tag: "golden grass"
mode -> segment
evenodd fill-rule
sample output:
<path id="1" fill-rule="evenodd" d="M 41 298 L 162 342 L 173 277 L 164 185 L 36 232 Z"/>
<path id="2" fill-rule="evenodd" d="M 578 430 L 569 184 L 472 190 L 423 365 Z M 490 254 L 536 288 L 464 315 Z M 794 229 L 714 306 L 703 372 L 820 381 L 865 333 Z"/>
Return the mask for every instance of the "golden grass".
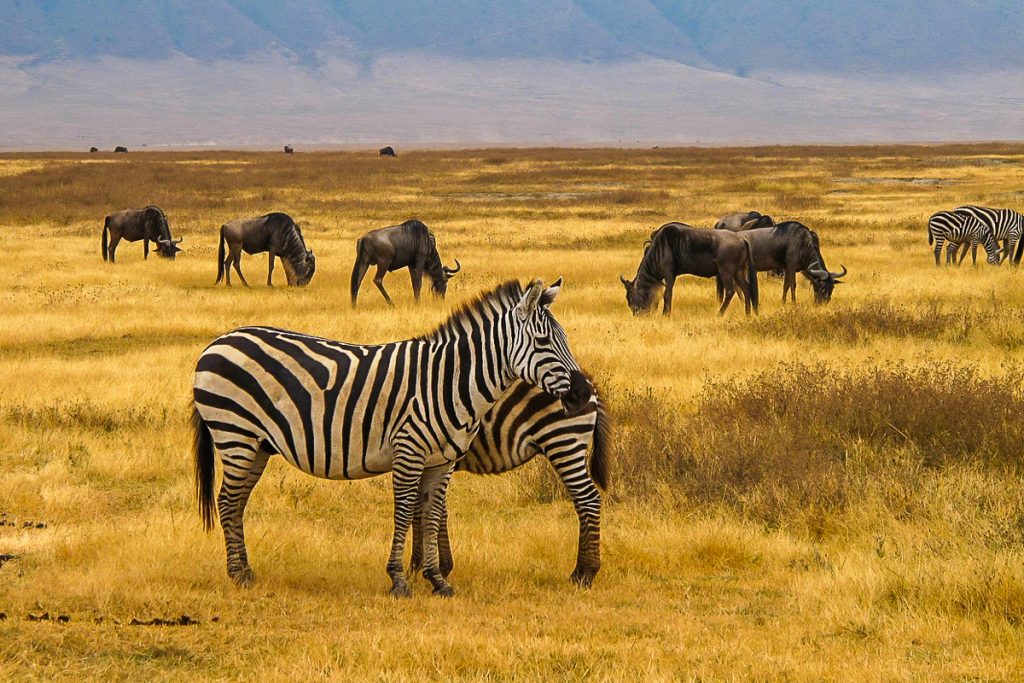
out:
<path id="1" fill-rule="evenodd" d="M 411 152 L 390 160 L 368 154 L 136 153 L 125 155 L 0 154 L 0 552 L 21 555 L 0 569 L 0 679 L 330 679 L 1019 680 L 1024 674 L 1024 523 L 1020 445 L 1023 273 L 1007 268 L 934 269 L 924 225 L 931 212 L 968 202 L 1020 208 L 1024 146 L 964 146 L 615 150 L 492 150 Z M 505 477 L 456 477 L 451 492 L 455 600 L 436 600 L 418 579 L 412 601 L 390 600 L 384 571 L 391 517 L 389 480 L 323 483 L 273 461 L 250 503 L 247 529 L 256 585 L 239 591 L 226 579 L 221 536 L 202 534 L 192 495 L 186 412 L 193 362 L 208 340 L 238 324 L 270 324 L 363 343 L 413 336 L 440 322 L 453 305 L 504 279 L 561 276 L 568 282 L 555 308 L 583 365 L 595 375 L 617 418 L 612 487 L 603 524 L 604 565 L 592 591 L 576 591 L 568 582 L 575 550 L 575 516 L 542 462 Z M 829 267 L 848 266 L 850 275 L 828 308 L 816 308 L 804 282 L 795 308 L 781 306 L 781 281 L 761 276 L 762 315 L 745 320 L 739 305 L 719 320 L 710 281 L 680 280 L 673 318 L 630 316 L 617 275 L 634 273 L 645 236 L 668 219 L 710 226 L 721 214 L 752 208 L 817 229 Z M 319 265 L 309 289 L 213 288 L 217 229 L 225 220 L 284 209 L 300 223 Z M 444 262 L 463 262 L 445 303 L 429 299 L 414 309 L 407 274 L 393 273 L 385 281 L 398 306 L 391 312 L 367 280 L 356 311 L 348 308 L 348 280 L 358 234 L 416 216 L 434 228 Z M 163 206 L 186 251 L 175 262 L 141 258 L 141 245 L 122 244 L 116 266 L 101 261 L 98 235 L 106 212 L 153 203 Z M 132 626 L 131 621 L 186 614 L 197 626 Z M 243 257 L 243 270 L 253 284 L 263 282 L 266 257 Z"/>

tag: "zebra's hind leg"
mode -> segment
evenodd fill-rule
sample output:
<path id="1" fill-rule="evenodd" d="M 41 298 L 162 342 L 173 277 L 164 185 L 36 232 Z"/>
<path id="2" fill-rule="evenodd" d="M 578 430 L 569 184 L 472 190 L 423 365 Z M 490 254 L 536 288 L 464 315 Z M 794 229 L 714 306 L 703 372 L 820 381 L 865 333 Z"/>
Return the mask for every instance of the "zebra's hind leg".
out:
<path id="1" fill-rule="evenodd" d="M 239 440 L 216 443 L 223 467 L 223 481 L 218 497 L 218 509 L 220 521 L 224 534 L 227 559 L 227 574 L 237 585 L 246 586 L 252 582 L 253 574 L 248 562 L 245 544 L 243 523 L 244 511 L 251 492 L 260 478 L 269 459 L 269 455 L 262 451 L 254 444 Z"/>
<path id="2" fill-rule="evenodd" d="M 413 545 L 410 566 L 410 574 L 414 574 L 423 568 L 423 545 L 424 541 L 423 514 L 422 478 L 421 487 L 412 523 Z M 447 525 L 448 510 L 447 510 L 446 496 L 441 502 L 442 507 L 440 517 L 437 542 L 439 559 L 439 570 L 443 578 L 447 579 L 453 568 L 453 562 Z"/>
<path id="3" fill-rule="evenodd" d="M 446 597 L 454 596 L 454 591 L 448 583 L 439 566 L 439 533 L 441 522 L 446 506 L 446 489 L 454 469 L 454 462 L 445 465 L 424 470 L 420 486 L 420 502 L 423 512 L 422 531 L 423 567 L 423 575 L 432 585 L 434 594 Z"/>
<path id="4" fill-rule="evenodd" d="M 453 559 L 448 532 L 448 510 L 445 496 L 442 506 L 438 536 L 439 567 L 442 577 L 447 579 L 454 567 Z"/>
<path id="5" fill-rule="evenodd" d="M 576 567 L 570 577 L 573 582 L 582 587 L 590 587 L 601 566 L 600 551 L 600 537 L 601 495 L 587 469 L 585 446 L 583 451 L 574 451 L 559 455 L 549 455 L 549 460 L 564 484 L 572 500 L 579 521 L 579 537 Z"/>

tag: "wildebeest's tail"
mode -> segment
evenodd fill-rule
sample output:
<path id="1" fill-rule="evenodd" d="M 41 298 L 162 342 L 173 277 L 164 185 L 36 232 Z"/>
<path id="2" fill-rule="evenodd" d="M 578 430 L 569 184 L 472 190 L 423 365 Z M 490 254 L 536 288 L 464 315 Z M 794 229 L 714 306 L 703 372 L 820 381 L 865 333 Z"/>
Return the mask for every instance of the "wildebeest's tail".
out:
<path id="1" fill-rule="evenodd" d="M 609 484 L 609 477 L 608 448 L 610 444 L 611 434 L 610 421 L 602 402 L 599 399 L 596 414 L 596 422 L 593 436 L 592 451 L 590 462 L 590 474 L 599 488 L 606 492 Z"/>
<path id="2" fill-rule="evenodd" d="M 224 233 L 223 225 L 220 232 L 220 240 L 218 250 L 218 271 L 217 278 L 215 282 L 215 285 L 220 283 L 224 276 L 225 264 L 225 243 L 226 239 Z"/>
<path id="3" fill-rule="evenodd" d="M 351 302 L 353 307 L 356 305 L 357 296 L 363 275 L 363 264 L 362 251 L 363 239 L 361 236 L 356 242 L 356 256 L 351 276 L 350 287 Z"/>
<path id="4" fill-rule="evenodd" d="M 109 216 L 105 218 L 101 239 L 101 245 L 103 260 L 108 261 L 108 241 L 109 223 L 110 219 Z"/>
<path id="5" fill-rule="evenodd" d="M 751 305 L 756 313 L 758 309 L 759 303 L 757 273 L 755 263 L 753 258 L 751 245 L 748 240 L 744 240 L 746 247 L 748 258 L 748 294 Z"/>
<path id="6" fill-rule="evenodd" d="M 212 529 L 214 525 L 213 511 L 214 507 L 214 461 L 215 455 L 212 434 L 193 403 L 191 419 L 191 425 L 193 433 L 193 448 L 196 492 L 199 504 L 199 509 L 204 529 L 208 531 Z"/>

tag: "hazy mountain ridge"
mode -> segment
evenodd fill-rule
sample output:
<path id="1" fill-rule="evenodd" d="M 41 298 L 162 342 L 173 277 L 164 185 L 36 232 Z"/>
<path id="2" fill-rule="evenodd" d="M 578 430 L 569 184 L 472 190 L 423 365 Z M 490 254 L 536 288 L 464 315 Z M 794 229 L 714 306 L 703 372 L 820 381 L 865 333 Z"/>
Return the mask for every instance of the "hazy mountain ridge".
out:
<path id="1" fill-rule="evenodd" d="M 335 58 L 367 62 L 382 54 L 418 51 L 438 56 L 471 59 L 516 59 L 543 58 L 568 61 L 597 61 L 631 59 L 644 56 L 739 73 L 794 69 L 826 72 L 877 71 L 959 71 L 1024 66 L 1024 5 L 1014 0 L 968 3 L 957 0 L 878 0 L 855 3 L 839 0 L 768 3 L 751 0 L 724 3 L 707 0 L 516 0 L 488 4 L 473 0 L 394 0 L 295 0 L 284 7 L 274 0 L 139 0 L 112 2 L 77 0 L 10 0 L 0 20 L 0 54 L 41 60 L 87 60 L 105 57 L 160 59 L 179 53 L 198 60 L 241 59 L 258 53 L 277 52 L 315 64 Z"/>

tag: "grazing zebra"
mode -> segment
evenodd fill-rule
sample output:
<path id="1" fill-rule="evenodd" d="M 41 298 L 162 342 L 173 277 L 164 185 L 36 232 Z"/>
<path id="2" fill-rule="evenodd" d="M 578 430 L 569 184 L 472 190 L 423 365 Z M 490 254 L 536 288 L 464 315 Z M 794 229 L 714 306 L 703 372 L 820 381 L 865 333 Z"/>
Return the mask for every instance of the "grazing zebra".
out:
<path id="1" fill-rule="evenodd" d="M 957 247 L 969 243 L 975 247 L 980 240 L 987 254 L 988 264 L 999 265 L 998 245 L 991 230 L 982 222 L 970 214 L 945 211 L 941 211 L 931 216 L 928 225 L 928 234 L 929 245 L 935 244 L 934 251 L 936 266 L 940 265 L 940 254 L 944 242 L 948 242 L 946 263 L 947 267 L 954 260 Z"/>
<path id="2" fill-rule="evenodd" d="M 454 593 L 438 569 L 437 539 L 443 494 L 457 458 L 464 454 L 477 434 L 484 415 L 517 378 L 537 386 L 559 398 L 566 412 L 573 415 L 588 406 L 592 388 L 569 349 L 565 333 L 548 309 L 560 290 L 561 278 L 548 288 L 536 280 L 525 292 L 517 281 L 509 281 L 463 307 L 427 336 L 379 345 L 355 345 L 267 327 L 242 327 L 217 338 L 199 356 L 194 377 L 192 417 L 196 483 L 200 512 L 206 530 L 213 527 L 214 456 L 219 451 L 224 477 L 216 505 L 225 538 L 228 575 L 242 586 L 253 580 L 244 543 L 243 520 L 245 504 L 271 456 L 278 453 L 300 470 L 327 479 L 358 479 L 393 472 L 394 530 L 387 570 L 395 597 L 412 594 L 403 572 L 403 546 L 419 495 L 426 514 L 424 575 L 440 596 Z"/>
<path id="3" fill-rule="evenodd" d="M 594 392 L 587 408 L 573 416 L 566 415 L 556 399 L 524 382 L 518 382 L 485 414 L 481 429 L 466 455 L 457 462 L 455 469 L 476 474 L 498 474 L 510 471 L 530 461 L 537 455 L 543 455 L 553 466 L 570 495 L 579 520 L 579 539 L 576 565 L 570 579 L 581 586 L 589 587 L 600 567 L 600 530 L 601 496 L 598 488 L 606 491 L 608 484 L 607 448 L 610 434 L 608 420 L 603 405 Z M 447 526 L 447 504 L 442 500 L 441 522 L 438 536 L 439 568 L 445 579 L 450 574 L 453 564 Z M 419 506 L 413 524 L 412 570 L 417 571 L 422 563 L 423 549 Z M 593 452 L 588 468 L 587 451 L 592 442 Z"/>
<path id="4" fill-rule="evenodd" d="M 1010 209 L 996 209 L 971 205 L 957 207 L 956 212 L 971 215 L 986 225 L 992 231 L 995 241 L 1003 243 L 1003 255 L 1000 260 L 1010 258 L 1012 263 L 1019 261 L 1020 256 L 1014 257 L 1014 253 L 1018 247 L 1024 227 L 1024 215 Z M 966 247 L 960 258 L 961 263 L 966 256 Z M 972 256 L 976 251 L 976 246 L 972 246 Z"/>

